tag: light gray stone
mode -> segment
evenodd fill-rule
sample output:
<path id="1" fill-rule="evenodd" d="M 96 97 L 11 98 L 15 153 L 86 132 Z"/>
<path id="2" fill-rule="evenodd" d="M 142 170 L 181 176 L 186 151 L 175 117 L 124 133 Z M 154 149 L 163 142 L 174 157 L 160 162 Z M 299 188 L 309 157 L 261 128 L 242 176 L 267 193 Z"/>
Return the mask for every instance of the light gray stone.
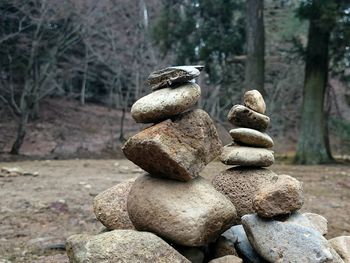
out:
<path id="1" fill-rule="evenodd" d="M 131 114 L 134 119 L 137 123 L 154 123 L 159 122 L 166 119 L 184 112 L 189 109 L 197 102 L 199 98 L 201 93 L 201 89 L 197 84 L 193 83 L 188 83 L 180 86 L 176 88 L 166 88 L 155 91 L 141 98 L 134 103 L 131 109 Z"/>
<path id="2" fill-rule="evenodd" d="M 252 129 L 248 128 L 236 128 L 230 130 L 230 134 L 234 141 L 243 144 L 251 146 L 266 148 L 270 148 L 274 145 L 273 141 L 270 136 L 265 133 Z"/>
<path id="3" fill-rule="evenodd" d="M 237 225 L 232 227 L 223 233 L 222 235 L 226 238 L 232 242 L 232 244 L 243 258 L 244 262 L 249 263 L 262 263 L 266 262 L 255 250 L 251 245 L 248 239 L 244 229 L 242 225 Z"/>
<path id="4" fill-rule="evenodd" d="M 170 67 L 152 72 L 149 76 L 147 80 L 148 84 L 152 90 L 155 90 L 170 86 L 175 84 L 187 82 L 199 76 L 200 72 L 203 68 L 203 66 L 173 66 L 175 67 Z"/>
<path id="5" fill-rule="evenodd" d="M 289 214 L 301 208 L 304 202 L 302 184 L 296 179 L 288 175 L 279 175 L 277 181 L 273 184 L 269 184 L 260 188 L 253 200 L 253 207 L 255 211 L 259 216 L 269 218 L 280 215 Z"/>
<path id="6" fill-rule="evenodd" d="M 214 259 L 208 262 L 211 263 L 243 263 L 242 259 L 236 256 L 230 255 L 228 255 L 226 256 Z"/>
<path id="7" fill-rule="evenodd" d="M 323 235 L 326 235 L 328 231 L 328 227 L 327 226 L 328 222 L 326 218 L 320 215 L 313 213 L 303 213 L 303 216 L 307 217 L 312 224 L 314 229 L 315 229 Z"/>
<path id="8" fill-rule="evenodd" d="M 266 110 L 266 105 L 262 95 L 261 94 L 258 90 L 249 90 L 251 91 L 247 91 L 244 95 L 244 105 L 253 110 L 259 113 L 264 114 Z"/>
<path id="9" fill-rule="evenodd" d="M 195 179 L 188 182 L 183 182 L 153 177 L 148 175 L 145 175 L 138 178 L 133 185 L 128 196 L 128 210 L 130 218 L 137 230 L 152 232 L 179 245 L 190 246 L 203 246 L 219 237 L 221 233 L 233 225 L 236 215 L 236 211 L 232 203 L 223 195 L 214 189 L 211 184 L 201 177 Z"/>
<path id="10" fill-rule="evenodd" d="M 262 131 L 266 130 L 270 122 L 270 118 L 268 116 L 261 114 L 246 107 L 242 105 L 234 105 L 231 109 L 228 114 L 228 121 L 237 126 L 241 127 L 250 128 Z"/>
<path id="11" fill-rule="evenodd" d="M 253 200 L 260 188 L 268 184 L 272 184 L 278 180 L 278 175 L 271 171 L 267 169 L 261 168 L 257 168 L 239 167 L 241 166 L 231 168 L 222 172 L 213 179 L 213 184 L 215 188 L 222 193 L 227 196 L 234 205 L 237 211 L 238 216 L 237 221 L 239 222 L 241 217 L 246 214 L 254 213 L 253 204 Z"/>
<path id="12" fill-rule="evenodd" d="M 350 263 L 350 236 L 338 236 L 340 237 L 333 238 L 329 240 L 329 242 L 332 247 L 337 253 L 345 263 Z"/>
<path id="13" fill-rule="evenodd" d="M 134 178 L 123 182 L 122 182 L 102 192 L 95 197 L 93 203 L 94 212 L 97 218 L 106 228 L 110 230 L 115 229 L 135 229 L 129 217 L 127 210 L 127 197 L 132 185 L 136 178 Z"/>
<path id="14" fill-rule="evenodd" d="M 221 162 L 227 165 L 236 165 L 252 167 L 268 167 L 274 163 L 274 156 L 272 151 L 267 149 L 261 148 L 249 147 L 234 145 L 226 145 L 223 149 L 220 158 Z"/>
<path id="15" fill-rule="evenodd" d="M 204 167 L 221 153 L 222 146 L 215 127 L 212 120 L 205 111 L 197 109 L 198 110 L 189 111 L 171 119 L 159 123 L 140 132 L 129 139 L 124 145 L 123 150 L 126 157 L 140 167 L 154 176 L 165 177 L 183 181 L 187 181 L 197 177 Z"/>
<path id="16" fill-rule="evenodd" d="M 296 224 L 287 220 L 285 221 L 270 220 L 263 219 L 256 215 L 251 214 L 242 217 L 242 223 L 249 240 L 251 244 L 260 255 L 270 262 L 302 262 L 315 263 L 332 262 L 333 258 L 328 242 L 320 233 L 313 229 Z"/>
<path id="17" fill-rule="evenodd" d="M 109 263 L 114 262 L 137 263 L 152 263 L 156 262 L 161 263 L 175 262 L 182 263 L 189 263 L 189 261 L 159 237 L 151 233 L 145 232 L 140 232 L 132 230 L 115 230 L 94 236 L 85 234 L 73 235 L 67 239 L 66 247 L 68 256 L 71 263 Z"/>

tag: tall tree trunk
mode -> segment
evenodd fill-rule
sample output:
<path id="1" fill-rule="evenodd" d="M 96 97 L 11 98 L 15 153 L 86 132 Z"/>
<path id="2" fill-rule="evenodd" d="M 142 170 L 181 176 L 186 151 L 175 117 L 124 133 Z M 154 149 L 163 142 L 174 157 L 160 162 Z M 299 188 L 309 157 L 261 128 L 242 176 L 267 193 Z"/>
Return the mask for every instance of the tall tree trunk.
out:
<path id="1" fill-rule="evenodd" d="M 26 111 L 22 112 L 18 128 L 17 135 L 16 139 L 11 149 L 10 154 L 14 154 L 15 155 L 19 154 L 19 151 L 23 143 L 25 135 L 26 135 L 26 129 L 28 121 L 29 115 L 29 111 Z"/>
<path id="2" fill-rule="evenodd" d="M 320 28 L 315 20 L 310 20 L 306 58 L 305 76 L 303 98 L 301 123 L 300 124 L 300 131 L 295 160 L 296 163 L 305 164 L 314 164 L 331 162 L 332 158 L 330 152 L 327 129 L 326 116 L 324 109 L 325 94 L 328 78 L 328 59 L 330 32 Z"/>
<path id="3" fill-rule="evenodd" d="M 265 54 L 265 44 L 264 21 L 264 17 L 263 13 L 264 5 L 264 0 L 246 0 L 246 37 L 247 57 L 245 65 L 245 90 L 255 89 L 259 90 L 265 96 L 264 84 L 264 80 L 265 62 L 264 58 Z"/>
<path id="4" fill-rule="evenodd" d="M 85 105 L 85 98 L 86 90 L 87 80 L 88 62 L 88 49 L 86 45 L 85 47 L 85 56 L 83 72 L 83 77 L 80 95 L 80 102 L 82 106 Z"/>

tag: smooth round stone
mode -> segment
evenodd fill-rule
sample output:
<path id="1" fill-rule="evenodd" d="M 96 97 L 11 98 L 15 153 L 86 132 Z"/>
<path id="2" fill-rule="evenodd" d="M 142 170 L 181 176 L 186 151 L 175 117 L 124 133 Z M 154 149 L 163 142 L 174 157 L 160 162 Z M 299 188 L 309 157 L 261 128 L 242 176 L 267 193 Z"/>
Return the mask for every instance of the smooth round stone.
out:
<path id="1" fill-rule="evenodd" d="M 203 68 L 203 66 L 176 66 L 174 67 L 170 67 L 152 72 L 149 76 L 147 81 L 152 90 L 155 90 L 170 86 L 177 83 L 182 83 L 187 82 L 200 75 L 200 72 Z"/>
<path id="2" fill-rule="evenodd" d="M 329 240 L 330 245 L 333 247 L 333 248 L 339 255 L 345 263 L 350 262 L 350 236 L 340 236 Z"/>
<path id="3" fill-rule="evenodd" d="M 267 129 L 268 126 L 270 122 L 270 118 L 267 116 L 259 113 L 250 109 L 249 108 L 242 105 L 234 105 L 231 109 L 228 114 L 228 121 L 237 126 L 242 127 L 250 128 L 262 131 Z"/>
<path id="4" fill-rule="evenodd" d="M 303 216 L 307 217 L 308 219 L 311 223 L 314 229 L 315 229 L 323 235 L 326 235 L 328 231 L 328 220 L 324 217 L 321 215 L 313 213 L 303 213 Z"/>
<path id="5" fill-rule="evenodd" d="M 242 143 L 246 145 L 260 147 L 265 148 L 269 148 L 273 147 L 274 144 L 272 138 L 268 135 L 259 131 L 253 129 L 247 128 L 235 128 L 237 129 L 233 129 L 229 132 L 234 141 L 237 142 Z"/>
<path id="6" fill-rule="evenodd" d="M 131 114 L 134 119 L 137 123 L 152 123 L 159 122 L 181 113 L 187 110 L 193 106 L 198 100 L 200 96 L 201 92 L 199 85 L 192 83 L 188 83 L 181 86 L 174 88 L 166 88 L 155 91 L 141 98 L 134 103 L 131 109 Z"/>
<path id="7" fill-rule="evenodd" d="M 220 159 L 224 164 L 229 165 L 252 166 L 253 167 L 268 167 L 274 163 L 274 159 L 273 152 L 267 149 L 261 148 L 226 145 L 228 146 L 223 147 L 223 150 L 220 156 Z"/>
<path id="8" fill-rule="evenodd" d="M 266 105 L 262 95 L 261 94 L 258 90 L 249 90 L 251 91 L 247 91 L 244 95 L 244 105 L 253 110 L 259 113 L 264 114 L 266 110 Z"/>

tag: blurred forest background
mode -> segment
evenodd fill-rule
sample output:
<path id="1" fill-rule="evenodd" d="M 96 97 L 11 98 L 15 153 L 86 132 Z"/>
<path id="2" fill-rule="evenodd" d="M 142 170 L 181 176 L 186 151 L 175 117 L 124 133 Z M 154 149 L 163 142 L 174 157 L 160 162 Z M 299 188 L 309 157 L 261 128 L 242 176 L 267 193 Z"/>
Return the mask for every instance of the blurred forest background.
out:
<path id="1" fill-rule="evenodd" d="M 333 156 L 348 158 L 350 151 L 350 3 L 346 0 L 180 0 L 98 0 L 0 0 L 0 157 L 4 160 L 22 157 L 29 158 L 120 157 L 120 145 L 125 139 L 140 128 L 130 117 L 129 110 L 134 101 L 151 91 L 144 83 L 151 72 L 170 65 L 201 64 L 206 66 L 198 81 L 202 89 L 202 97 L 198 106 L 206 110 L 216 122 L 224 141 L 227 134 L 223 131 L 231 128 L 225 118 L 232 105 L 241 103 L 244 90 L 257 89 L 263 93 L 267 104 L 267 112 L 272 122 L 268 132 L 274 137 L 276 154 L 295 155 L 298 163 L 321 163 L 331 161 Z"/>

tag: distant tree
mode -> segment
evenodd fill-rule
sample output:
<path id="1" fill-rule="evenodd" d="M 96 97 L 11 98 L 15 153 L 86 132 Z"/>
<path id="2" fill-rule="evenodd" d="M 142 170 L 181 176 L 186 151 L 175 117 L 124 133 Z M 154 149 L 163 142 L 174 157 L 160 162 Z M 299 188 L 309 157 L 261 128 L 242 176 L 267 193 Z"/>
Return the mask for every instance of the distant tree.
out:
<path id="1" fill-rule="evenodd" d="M 260 91 L 265 96 L 264 84 L 265 62 L 265 44 L 264 21 L 264 0 L 246 0 L 246 47 L 247 57 L 245 65 L 245 89 L 249 90 L 252 89 L 256 89 Z"/>
<path id="2" fill-rule="evenodd" d="M 348 1 L 326 0 L 310 0 L 302 2 L 298 12 L 300 17 L 309 20 L 309 26 L 308 41 L 306 53 L 306 58 L 304 90 L 302 109 L 302 115 L 300 125 L 300 132 L 295 159 L 295 163 L 306 164 L 326 163 L 332 161 L 328 137 L 327 126 L 327 117 L 325 113 L 324 106 L 326 89 L 328 81 L 329 66 L 330 60 L 337 58 L 334 54 L 342 52 L 342 46 L 344 50 L 349 50 L 349 39 L 344 39 L 344 31 L 339 35 L 335 34 L 337 27 L 350 26 L 350 4 Z M 339 40 L 342 39 L 343 45 L 338 45 L 336 50 L 330 50 L 331 45 Z M 335 59 L 332 63 L 336 63 Z"/>

